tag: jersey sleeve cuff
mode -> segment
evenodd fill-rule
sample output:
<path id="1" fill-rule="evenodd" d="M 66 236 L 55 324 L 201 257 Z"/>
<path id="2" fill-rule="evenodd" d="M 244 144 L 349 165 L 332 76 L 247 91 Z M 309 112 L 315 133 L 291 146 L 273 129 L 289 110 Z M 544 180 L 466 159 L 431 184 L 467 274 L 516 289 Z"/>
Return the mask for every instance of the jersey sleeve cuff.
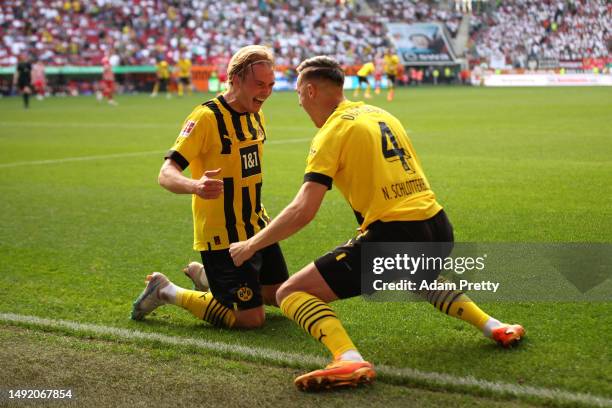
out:
<path id="1" fill-rule="evenodd" d="M 326 175 L 319 173 L 313 172 L 309 172 L 304 175 L 304 183 L 307 182 L 314 182 L 325 185 L 328 189 L 329 190 L 331 190 L 332 186 L 333 179 L 330 177 Z"/>
<path id="2" fill-rule="evenodd" d="M 179 165 L 182 170 L 184 170 L 189 166 L 189 162 L 177 151 L 173 150 L 169 150 L 164 157 L 164 159 L 170 159 L 172 160 Z"/>

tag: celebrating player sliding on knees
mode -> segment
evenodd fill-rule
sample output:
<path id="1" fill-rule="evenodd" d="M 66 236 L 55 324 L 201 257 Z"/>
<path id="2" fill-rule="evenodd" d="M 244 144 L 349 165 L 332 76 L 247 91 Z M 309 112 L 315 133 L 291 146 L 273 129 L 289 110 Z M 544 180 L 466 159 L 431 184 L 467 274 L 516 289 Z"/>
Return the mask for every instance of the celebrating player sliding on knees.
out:
<path id="1" fill-rule="evenodd" d="M 276 292 L 277 301 L 284 315 L 293 320 L 330 350 L 335 360 L 326 367 L 297 377 L 294 384 L 305 390 L 370 383 L 376 375 L 372 364 L 364 360 L 333 311 L 328 304 L 335 300 L 361 295 L 361 248 L 365 242 L 453 242 L 452 226 L 430 187 L 413 147 L 402 125 L 396 118 L 380 108 L 346 100 L 343 94 L 344 74 L 339 64 L 331 58 L 320 56 L 303 61 L 298 68 L 297 90 L 300 104 L 319 129 L 312 142 L 303 185 L 292 202 L 264 229 L 248 240 L 230 245 L 230 252 L 236 266 L 242 265 L 259 250 L 295 234 L 314 218 L 328 189 L 335 183 L 357 215 L 361 232 L 357 237 L 317 259 L 289 278 Z M 522 326 L 502 323 L 486 314 L 462 292 L 432 289 L 421 293 L 440 311 L 466 321 L 503 346 L 513 345 L 525 334 Z M 372 187 L 396 184 L 410 179 L 413 189 L 393 198 Z"/>

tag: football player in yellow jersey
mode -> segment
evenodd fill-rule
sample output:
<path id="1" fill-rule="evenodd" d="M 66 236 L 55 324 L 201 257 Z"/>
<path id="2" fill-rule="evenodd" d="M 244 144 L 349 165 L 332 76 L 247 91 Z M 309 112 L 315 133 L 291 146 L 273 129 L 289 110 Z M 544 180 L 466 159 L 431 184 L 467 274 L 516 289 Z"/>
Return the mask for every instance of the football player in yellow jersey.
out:
<path id="1" fill-rule="evenodd" d="M 184 92 L 185 86 L 189 95 L 193 94 L 192 93 L 191 76 L 191 71 L 192 63 L 187 54 L 185 52 L 177 63 L 178 73 L 179 78 L 178 85 L 178 96 L 183 96 Z"/>
<path id="2" fill-rule="evenodd" d="M 415 151 L 401 123 L 393 116 L 380 108 L 346 100 L 343 94 L 344 72 L 334 59 L 320 55 L 302 62 L 298 68 L 297 90 L 300 104 L 319 129 L 311 144 L 303 185 L 292 202 L 264 229 L 248 240 L 230 245 L 230 252 L 236 265 L 240 265 L 260 249 L 291 236 L 310 222 L 316 214 L 327 191 L 335 183 L 357 215 L 361 233 L 355 238 L 317 259 L 289 278 L 277 291 L 277 301 L 284 315 L 295 321 L 312 336 L 324 344 L 333 355 L 334 361 L 325 368 L 296 377 L 295 384 L 301 389 L 310 390 L 371 382 L 375 376 L 373 365 L 363 359 L 328 303 L 338 300 L 361 295 L 361 248 L 367 242 L 441 242 L 450 250 L 453 240 L 452 226 L 432 191 Z M 486 314 L 460 291 L 429 290 L 420 294 L 442 311 L 475 325 L 487 336 L 505 346 L 513 345 L 525 334 L 521 325 L 504 324 Z M 395 195 L 385 191 L 389 184 L 404 185 Z"/>
<path id="3" fill-rule="evenodd" d="M 266 138 L 265 121 L 261 107 L 271 93 L 275 82 L 272 53 L 268 48 L 261 46 L 248 46 L 239 50 L 231 59 L 227 69 L 228 91 L 196 107 L 186 119 L 175 143 L 166 155 L 159 174 L 159 184 L 175 194 L 191 194 L 194 225 L 194 249 L 200 251 L 204 269 L 211 292 L 186 290 L 171 283 L 163 274 L 156 272 L 148 276 L 146 288 L 133 305 L 132 318 L 139 321 L 162 304 L 175 304 L 189 311 L 198 318 L 223 327 L 257 328 L 265 321 L 264 304 L 276 305 L 276 290 L 288 277 L 286 264 L 279 245 L 275 243 L 255 253 L 239 267 L 234 266 L 228 250 L 230 243 L 250 238 L 268 224 L 269 219 L 261 200 L 263 145 Z M 193 273 L 202 273 L 202 269 L 190 266 L 184 271 L 197 283 Z M 187 177 L 182 173 L 189 166 L 192 177 Z"/>
<path id="4" fill-rule="evenodd" d="M 162 59 L 156 65 L 156 81 L 152 92 L 151 97 L 156 97 L 160 91 L 166 93 L 166 97 L 168 98 L 172 97 L 168 91 L 168 87 L 170 76 L 170 66 L 166 60 Z"/>
<path id="5" fill-rule="evenodd" d="M 354 97 L 358 97 L 360 92 L 362 83 L 366 83 L 366 89 L 364 93 L 364 97 L 369 99 L 371 96 L 370 92 L 371 86 L 369 82 L 368 77 L 375 71 L 375 67 L 373 62 L 367 62 L 359 69 L 357 73 L 358 80 L 358 84 L 353 94 Z"/>
<path id="6" fill-rule="evenodd" d="M 394 89 L 398 73 L 400 61 L 399 56 L 393 53 L 391 49 L 387 49 L 384 58 L 384 70 L 388 80 L 388 89 L 387 100 L 392 101 L 394 97 Z"/>

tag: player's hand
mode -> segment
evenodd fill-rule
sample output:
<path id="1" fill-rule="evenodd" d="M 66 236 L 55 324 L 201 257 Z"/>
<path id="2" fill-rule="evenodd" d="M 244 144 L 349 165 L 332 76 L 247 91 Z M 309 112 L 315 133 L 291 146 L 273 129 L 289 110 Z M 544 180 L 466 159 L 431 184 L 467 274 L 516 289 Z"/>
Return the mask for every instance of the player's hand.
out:
<path id="1" fill-rule="evenodd" d="M 240 266 L 254 255 L 254 251 L 250 247 L 248 241 L 242 241 L 230 244 L 229 252 L 236 267 Z"/>
<path id="2" fill-rule="evenodd" d="M 205 171 L 203 176 L 198 180 L 196 181 L 195 186 L 194 194 L 195 194 L 204 199 L 216 199 L 223 191 L 223 181 L 212 177 L 217 176 L 221 171 L 221 168 L 217 168 L 219 169 Z"/>

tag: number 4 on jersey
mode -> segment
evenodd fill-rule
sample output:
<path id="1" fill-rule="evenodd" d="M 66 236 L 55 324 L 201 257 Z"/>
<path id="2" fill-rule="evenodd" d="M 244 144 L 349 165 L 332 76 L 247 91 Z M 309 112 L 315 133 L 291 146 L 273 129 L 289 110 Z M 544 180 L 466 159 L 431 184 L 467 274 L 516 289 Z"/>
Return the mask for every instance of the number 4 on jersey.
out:
<path id="1" fill-rule="evenodd" d="M 387 159 L 389 159 L 397 156 L 399 158 L 391 161 L 400 160 L 405 171 L 410 173 L 411 169 L 408 164 L 406 156 L 410 157 L 405 151 L 402 147 L 400 147 L 394 135 L 385 122 L 379 122 L 380 127 L 382 136 L 382 150 L 383 156 Z"/>

